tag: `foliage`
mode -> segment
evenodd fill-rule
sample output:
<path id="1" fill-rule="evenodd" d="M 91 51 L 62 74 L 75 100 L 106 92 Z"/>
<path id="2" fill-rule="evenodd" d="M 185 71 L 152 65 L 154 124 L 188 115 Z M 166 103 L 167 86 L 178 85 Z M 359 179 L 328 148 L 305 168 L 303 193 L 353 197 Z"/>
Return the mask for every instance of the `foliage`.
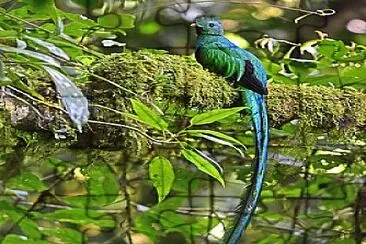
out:
<path id="1" fill-rule="evenodd" d="M 59 126 L 45 126 L 58 140 L 19 130 L 11 125 L 12 117 L 1 106 L 0 197 L 0 237 L 3 243 L 35 242 L 80 243 L 103 240 L 112 242 L 139 241 L 138 233 L 144 234 L 150 242 L 163 242 L 164 238 L 183 241 L 194 240 L 207 236 L 220 237 L 213 227 L 222 226 L 224 216 L 233 211 L 251 173 L 250 165 L 254 152 L 250 123 L 243 107 L 218 108 L 229 105 L 233 96 L 229 85 L 220 88 L 231 95 L 216 100 L 218 78 L 199 76 L 197 70 L 201 68 L 188 57 L 181 63 L 191 69 L 192 73 L 171 73 L 179 85 L 170 84 L 170 78 L 162 74 L 160 66 L 174 64 L 164 63 L 159 55 L 154 56 L 146 52 L 126 52 L 125 56 L 139 55 L 144 58 L 141 62 L 151 62 L 150 78 L 136 73 L 125 73 L 145 81 L 122 86 L 95 73 L 98 69 L 120 77 L 111 60 L 121 61 L 117 55 L 104 55 L 98 47 L 102 41 L 115 38 L 134 26 L 135 16 L 117 11 L 120 5 L 106 5 L 100 1 L 94 1 L 91 11 L 87 11 L 86 1 L 73 1 L 84 16 L 57 8 L 54 1 L 23 1 L 2 1 L 4 8 L 0 8 L 0 84 L 5 95 L 25 104 L 42 116 L 53 110 L 64 112 L 80 128 L 86 121 L 77 116 L 89 114 L 83 89 L 92 83 L 98 92 L 101 81 L 108 83 L 110 90 L 117 90 L 128 102 L 121 104 L 112 96 L 116 103 L 103 106 L 121 120 L 105 121 L 103 116 L 94 115 L 103 126 L 120 127 L 137 135 L 140 145 L 125 146 L 121 151 L 71 148 L 73 141 L 83 137 L 62 118 Z M 313 129 L 313 115 L 327 111 L 324 106 L 308 108 L 306 98 L 297 98 L 299 107 L 312 116 L 300 116 L 271 131 L 271 163 L 268 171 L 260 208 L 246 237 L 250 241 L 264 243 L 270 242 L 329 241 L 349 241 L 358 238 L 354 228 L 358 224 L 361 232 L 366 229 L 351 216 L 365 210 L 361 202 L 365 170 L 365 146 L 364 133 L 360 128 L 363 124 L 358 119 L 352 131 L 344 132 L 325 127 Z M 315 86 L 312 95 L 335 97 L 352 96 L 355 89 L 364 91 L 366 82 L 366 46 L 330 39 L 321 34 L 319 38 L 300 44 L 264 37 L 256 43 L 263 48 L 254 50 L 260 56 L 273 83 Z M 143 82 L 155 84 L 150 94 L 167 92 L 171 99 L 156 99 L 143 94 L 147 86 Z M 343 118 L 355 118 L 341 115 L 351 111 L 357 113 L 359 107 L 339 112 L 337 107 L 331 116 L 334 120 L 321 122 L 332 125 L 339 123 L 337 113 Z M 189 90 L 193 96 L 187 105 L 173 100 Z M 157 31 L 155 23 L 138 27 L 145 35 Z M 57 104 L 52 86 L 61 97 L 65 108 Z M 340 88 L 335 96 L 330 96 L 332 91 L 319 85 Z M 203 90 L 199 82 L 211 82 L 211 89 Z M 159 82 L 171 87 L 168 92 L 160 88 Z M 57 83 L 63 80 L 70 93 Z M 171 63 L 179 62 L 177 57 L 171 55 Z M 141 69 L 145 67 L 136 61 L 135 66 Z M 39 103 L 44 107 L 42 111 L 37 110 Z M 277 108 L 282 114 L 286 108 Z M 56 85 L 48 85 L 53 79 Z M 188 90 L 177 89 L 180 85 Z"/>

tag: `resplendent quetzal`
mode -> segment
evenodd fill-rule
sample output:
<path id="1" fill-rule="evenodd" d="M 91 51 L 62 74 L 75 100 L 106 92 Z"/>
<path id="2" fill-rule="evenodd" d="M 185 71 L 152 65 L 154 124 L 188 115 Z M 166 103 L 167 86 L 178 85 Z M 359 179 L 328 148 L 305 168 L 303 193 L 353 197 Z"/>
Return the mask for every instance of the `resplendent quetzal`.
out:
<path id="1" fill-rule="evenodd" d="M 238 47 L 223 36 L 224 32 L 223 27 L 219 20 L 215 17 L 203 16 L 196 19 L 195 23 L 191 25 L 196 27 L 197 36 L 195 56 L 197 60 L 204 68 L 221 75 L 239 87 L 241 91 L 242 97 L 246 99 L 248 105 L 251 109 L 251 113 L 256 139 L 256 158 L 253 164 L 253 173 L 250 187 L 248 188 L 248 192 L 242 199 L 237 209 L 237 215 L 231 228 L 226 231 L 224 238 L 225 243 L 238 243 L 242 234 L 248 225 L 257 205 L 261 191 L 266 168 L 269 136 L 269 128 L 265 100 L 265 95 L 267 95 L 267 79 L 265 70 L 259 59 L 249 52 Z"/>

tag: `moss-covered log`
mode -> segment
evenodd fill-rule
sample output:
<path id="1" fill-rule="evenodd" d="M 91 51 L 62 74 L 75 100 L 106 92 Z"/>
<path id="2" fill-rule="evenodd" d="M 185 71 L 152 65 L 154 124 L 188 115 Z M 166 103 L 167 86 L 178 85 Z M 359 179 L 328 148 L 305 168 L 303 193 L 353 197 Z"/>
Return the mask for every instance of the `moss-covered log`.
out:
<path id="1" fill-rule="evenodd" d="M 104 59 L 98 61 L 91 69 L 93 74 L 83 78 L 81 87 L 92 104 L 97 104 L 120 111 L 131 111 L 129 98 L 137 96 L 144 101 L 152 101 L 163 106 L 167 104 L 176 112 L 187 108 L 200 110 L 233 106 L 233 102 L 238 96 L 238 91 L 224 79 L 203 69 L 192 57 L 171 55 L 161 51 L 150 51 L 145 50 L 137 52 L 128 52 L 108 56 Z M 343 90 L 326 87 L 299 85 L 269 84 L 268 109 L 272 127 L 278 127 L 294 119 L 299 119 L 311 127 L 325 129 L 334 128 L 358 130 L 364 130 L 366 126 L 366 94 L 352 90 Z M 46 106 L 29 101 L 35 107 L 31 108 L 27 104 L 6 94 L 2 94 L 1 111 L 2 115 L 2 124 L 10 123 L 14 126 L 26 130 L 56 130 L 60 124 L 67 124 L 64 115 L 60 120 L 59 111 Z M 28 78 L 33 89 L 37 91 L 51 101 L 56 102 L 57 98 L 52 90 L 53 84 L 44 74 L 28 72 Z M 103 138 L 126 137 L 131 137 L 131 132 L 121 129 L 93 126 L 85 135 L 93 134 L 98 144 Z M 131 122 L 118 114 L 95 106 L 92 110 L 92 119 L 124 124 Z M 125 141 L 121 141 L 119 146 L 128 146 Z M 120 89 L 106 80 L 112 82 L 125 89 Z M 22 99 L 27 100 L 24 96 L 18 94 Z M 84 140 L 91 140 L 86 136 Z M 43 117 L 38 116 L 40 111 Z M 9 114 L 8 118 L 5 113 Z"/>

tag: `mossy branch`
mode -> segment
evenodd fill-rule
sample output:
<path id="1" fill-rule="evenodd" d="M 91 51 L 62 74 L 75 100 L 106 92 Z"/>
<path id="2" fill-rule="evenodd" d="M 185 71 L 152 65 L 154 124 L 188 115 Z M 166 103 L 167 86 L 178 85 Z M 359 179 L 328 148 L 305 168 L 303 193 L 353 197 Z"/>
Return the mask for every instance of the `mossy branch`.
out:
<path id="1" fill-rule="evenodd" d="M 267 100 L 268 110 L 272 126 L 278 127 L 294 119 L 300 119 L 305 124 L 315 128 L 326 129 L 361 130 L 366 129 L 366 94 L 352 90 L 344 90 L 322 86 L 294 85 L 272 84 L 269 86 L 270 92 Z"/>
<path id="2" fill-rule="evenodd" d="M 192 108 L 207 109 L 232 106 L 238 95 L 238 90 L 221 77 L 220 77 L 203 69 L 192 57 L 172 55 L 159 51 L 140 51 L 135 53 L 129 52 L 108 57 L 94 67 L 94 72 L 101 76 L 120 84 L 149 100 L 165 100 Z M 305 124 L 315 128 L 326 129 L 335 128 L 364 130 L 366 125 L 366 94 L 352 90 L 342 90 L 329 87 L 318 86 L 275 84 L 269 84 L 269 94 L 267 98 L 267 105 L 272 127 L 279 127 L 292 120 L 299 119 Z M 98 83 L 107 90 L 114 90 L 110 85 Z M 119 92 L 124 98 L 131 95 L 121 91 Z M 107 100 L 103 103 L 111 105 L 111 101 Z M 98 82 L 94 79 L 93 83 Z"/>
<path id="3" fill-rule="evenodd" d="M 129 98 L 136 97 L 146 102 L 154 102 L 178 114 L 188 108 L 203 110 L 232 106 L 238 95 L 238 90 L 222 78 L 203 69 L 192 57 L 184 56 L 170 55 L 162 51 L 143 50 L 136 52 L 129 52 L 107 56 L 92 67 L 90 72 L 95 75 L 85 74 L 80 86 L 92 104 L 98 104 L 112 109 L 108 111 L 92 107 L 92 119 L 113 123 L 127 124 L 132 122 L 112 110 L 131 111 Z M 342 90 L 333 88 L 302 85 L 269 84 L 269 93 L 267 101 L 271 127 L 279 127 L 292 120 L 298 119 L 308 126 L 319 129 L 330 129 L 335 128 L 349 130 L 364 130 L 366 126 L 366 94 L 351 90 Z M 8 124 L 24 130 L 51 130 L 61 124 L 65 125 L 67 116 L 59 116 L 60 110 L 30 101 L 28 105 L 3 93 L 0 109 L 9 113 L 11 118 Z M 54 92 L 50 92 L 53 88 L 53 83 L 46 75 L 39 72 L 25 71 L 33 89 L 43 95 L 49 100 L 57 104 L 57 97 Z M 98 145 L 107 138 L 126 138 L 132 136 L 131 132 L 120 128 L 101 128 L 92 126 L 91 132 Z M 122 145 L 115 146 L 128 146 L 126 141 L 121 141 Z M 6 123 L 3 115 L 1 121 L 0 125 Z M 43 113 L 43 118 L 33 112 Z M 125 89 L 121 89 L 112 84 L 117 84 Z M 23 116 L 16 116 L 21 110 Z M 29 109 L 30 102 L 34 108 Z M 20 94 L 20 98 L 28 99 Z M 54 118 L 51 122 L 48 118 Z"/>

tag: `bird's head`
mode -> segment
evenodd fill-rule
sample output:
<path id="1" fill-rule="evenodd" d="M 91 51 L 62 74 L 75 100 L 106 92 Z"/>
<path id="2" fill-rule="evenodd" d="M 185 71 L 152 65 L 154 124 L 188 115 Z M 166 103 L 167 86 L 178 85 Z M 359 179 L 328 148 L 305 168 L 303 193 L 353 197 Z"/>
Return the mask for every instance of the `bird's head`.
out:
<path id="1" fill-rule="evenodd" d="M 224 33 L 223 27 L 219 19 L 215 17 L 211 16 L 200 16 L 202 17 L 198 17 L 192 25 L 192 26 L 196 27 L 197 34 L 200 35 L 202 34 L 207 35 L 223 35 Z"/>

